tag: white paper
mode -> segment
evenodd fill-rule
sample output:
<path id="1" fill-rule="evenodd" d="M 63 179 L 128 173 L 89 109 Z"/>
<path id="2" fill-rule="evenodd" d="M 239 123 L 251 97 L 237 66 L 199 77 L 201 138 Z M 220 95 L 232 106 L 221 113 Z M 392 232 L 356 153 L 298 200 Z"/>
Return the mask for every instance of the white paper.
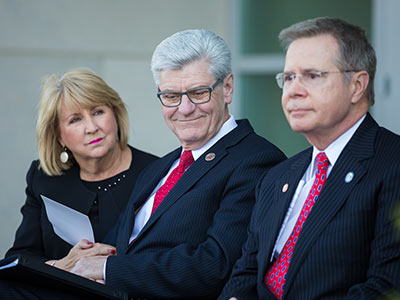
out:
<path id="1" fill-rule="evenodd" d="M 90 242 L 94 243 L 94 236 L 92 227 L 88 216 L 68 207 L 42 195 L 41 196 L 45 205 L 47 215 L 49 220 L 52 225 L 55 232 L 58 236 L 70 244 L 75 245 L 78 241 L 82 239 L 86 239 Z"/>

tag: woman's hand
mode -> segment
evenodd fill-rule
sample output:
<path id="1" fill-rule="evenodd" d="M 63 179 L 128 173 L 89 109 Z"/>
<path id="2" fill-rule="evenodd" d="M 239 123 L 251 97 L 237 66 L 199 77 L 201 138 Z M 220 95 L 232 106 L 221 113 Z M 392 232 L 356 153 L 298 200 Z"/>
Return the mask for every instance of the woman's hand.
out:
<path id="1" fill-rule="evenodd" d="M 70 271 L 81 258 L 84 258 L 98 256 L 107 256 L 116 254 L 116 248 L 112 246 L 104 244 L 98 243 L 93 244 L 85 239 L 81 239 L 69 252 L 68 255 L 63 258 L 59 260 L 50 260 L 46 262 L 48 264 L 66 271 Z"/>

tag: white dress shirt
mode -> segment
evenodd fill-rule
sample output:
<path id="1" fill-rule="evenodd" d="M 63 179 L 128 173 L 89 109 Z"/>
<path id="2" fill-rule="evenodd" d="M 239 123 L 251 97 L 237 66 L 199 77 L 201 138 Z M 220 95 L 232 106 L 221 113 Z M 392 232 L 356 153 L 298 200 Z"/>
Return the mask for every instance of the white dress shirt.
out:
<path id="1" fill-rule="evenodd" d="M 366 115 L 365 115 L 349 129 L 334 141 L 324 150 L 318 150 L 314 145 L 311 162 L 299 183 L 297 187 L 289 207 L 282 225 L 271 256 L 271 260 L 278 257 L 290 235 L 296 223 L 309 192 L 313 185 L 315 178 L 316 169 L 315 158 L 321 152 L 325 152 L 330 164 L 327 171 L 327 177 L 328 177 L 338 158 L 342 151 L 349 141 L 364 119 Z"/>

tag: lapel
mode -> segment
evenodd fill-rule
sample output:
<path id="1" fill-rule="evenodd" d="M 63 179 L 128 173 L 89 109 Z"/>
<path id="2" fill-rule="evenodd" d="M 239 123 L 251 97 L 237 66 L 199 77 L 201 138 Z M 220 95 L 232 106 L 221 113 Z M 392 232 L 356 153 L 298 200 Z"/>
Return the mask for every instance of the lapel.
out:
<path id="1" fill-rule="evenodd" d="M 315 203 L 309 216 L 304 224 L 294 251 L 290 267 L 287 274 L 284 294 L 287 293 L 297 274 L 299 269 L 314 243 L 322 233 L 322 232 L 346 201 L 351 201 L 348 197 L 355 185 L 360 182 L 366 171 L 363 165 L 363 161 L 373 156 L 374 150 L 374 140 L 378 126 L 368 113 L 367 116 L 343 150 L 331 172 L 316 203 Z M 353 179 L 349 182 L 345 181 L 346 176 L 353 172 Z"/>
<path id="2" fill-rule="evenodd" d="M 259 240 L 267 242 L 265 250 L 262 254 L 265 256 L 260 259 L 268 264 L 263 263 L 264 269 L 261 274 L 265 274 L 270 266 L 270 259 L 283 222 L 294 194 L 301 179 L 311 160 L 312 152 L 312 148 L 309 148 L 292 158 L 290 159 L 293 161 L 289 168 L 275 181 L 273 189 L 273 195 L 267 197 L 274 200 L 270 207 L 268 204 L 269 199 L 262 200 L 266 206 L 262 210 L 261 216 L 266 216 L 262 219 L 267 219 L 269 222 L 260 222 L 264 227 L 261 231 L 262 236 Z M 288 187 L 285 193 L 283 192 L 283 188 L 286 184 Z M 258 198 L 257 201 L 261 201 Z"/>
<path id="3" fill-rule="evenodd" d="M 134 210 L 135 210 L 145 203 L 147 199 L 161 180 L 168 172 L 172 164 L 180 157 L 182 151 L 182 147 L 176 149 L 157 161 L 153 166 L 149 172 L 146 172 L 145 177 L 146 182 L 140 186 L 135 190 L 133 197 L 137 197 L 134 201 Z"/>
<path id="4" fill-rule="evenodd" d="M 131 195 L 125 216 L 125 219 L 127 226 L 124 226 L 124 235 L 125 239 L 122 245 L 126 246 L 127 245 L 133 229 L 135 217 L 135 213 L 137 209 L 141 207 L 147 200 L 150 195 L 163 177 L 167 174 L 171 166 L 175 160 L 179 158 L 183 148 L 178 148 L 160 159 L 153 163 L 151 169 L 142 173 L 142 178 L 144 178 L 144 184 L 141 182 L 136 184 Z M 140 237 L 138 236 L 136 240 Z"/>
<path id="5" fill-rule="evenodd" d="M 235 145 L 252 132 L 253 132 L 253 129 L 247 120 L 239 120 L 237 127 L 222 138 L 209 149 L 202 154 L 190 167 L 169 192 L 157 209 L 150 218 L 135 240 L 137 241 L 145 234 L 147 230 L 153 226 L 157 221 L 175 202 L 180 200 L 185 193 L 193 187 L 198 182 L 224 158 L 228 154 L 227 149 Z M 181 154 L 182 148 L 177 148 L 169 160 L 164 163 L 165 172 L 160 175 L 160 170 L 154 169 L 156 174 L 153 180 L 148 184 L 146 188 L 140 191 L 141 195 L 140 202 L 146 201 L 146 200 L 154 188 L 169 169 L 174 160 L 176 160 Z M 204 158 L 210 153 L 215 153 L 215 158 L 209 161 Z M 132 213 L 130 223 L 131 221 L 130 229 L 132 229 L 134 217 Z M 130 236 L 131 232 L 130 230 L 127 236 Z"/>

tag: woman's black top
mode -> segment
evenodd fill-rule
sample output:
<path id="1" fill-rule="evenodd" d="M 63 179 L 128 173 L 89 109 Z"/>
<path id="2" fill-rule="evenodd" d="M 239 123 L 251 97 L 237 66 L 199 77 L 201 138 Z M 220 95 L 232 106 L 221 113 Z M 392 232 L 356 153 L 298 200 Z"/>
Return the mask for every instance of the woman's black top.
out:
<path id="1" fill-rule="evenodd" d="M 41 196 L 43 196 L 67 206 L 88 216 L 93 228 L 95 241 L 101 241 L 115 222 L 127 203 L 139 173 L 150 163 L 158 158 L 153 155 L 131 147 L 132 159 L 129 169 L 105 180 L 95 182 L 81 181 L 79 167 L 75 165 L 60 176 L 48 176 L 40 169 L 38 160 L 33 161 L 26 177 L 27 183 L 26 192 L 27 198 L 21 209 L 23 219 L 16 233 L 13 247 L 6 252 L 6 257 L 19 253 L 23 253 L 39 257 L 46 261 L 50 259 L 59 259 L 67 255 L 72 246 L 56 234 L 47 216 L 45 206 Z"/>

